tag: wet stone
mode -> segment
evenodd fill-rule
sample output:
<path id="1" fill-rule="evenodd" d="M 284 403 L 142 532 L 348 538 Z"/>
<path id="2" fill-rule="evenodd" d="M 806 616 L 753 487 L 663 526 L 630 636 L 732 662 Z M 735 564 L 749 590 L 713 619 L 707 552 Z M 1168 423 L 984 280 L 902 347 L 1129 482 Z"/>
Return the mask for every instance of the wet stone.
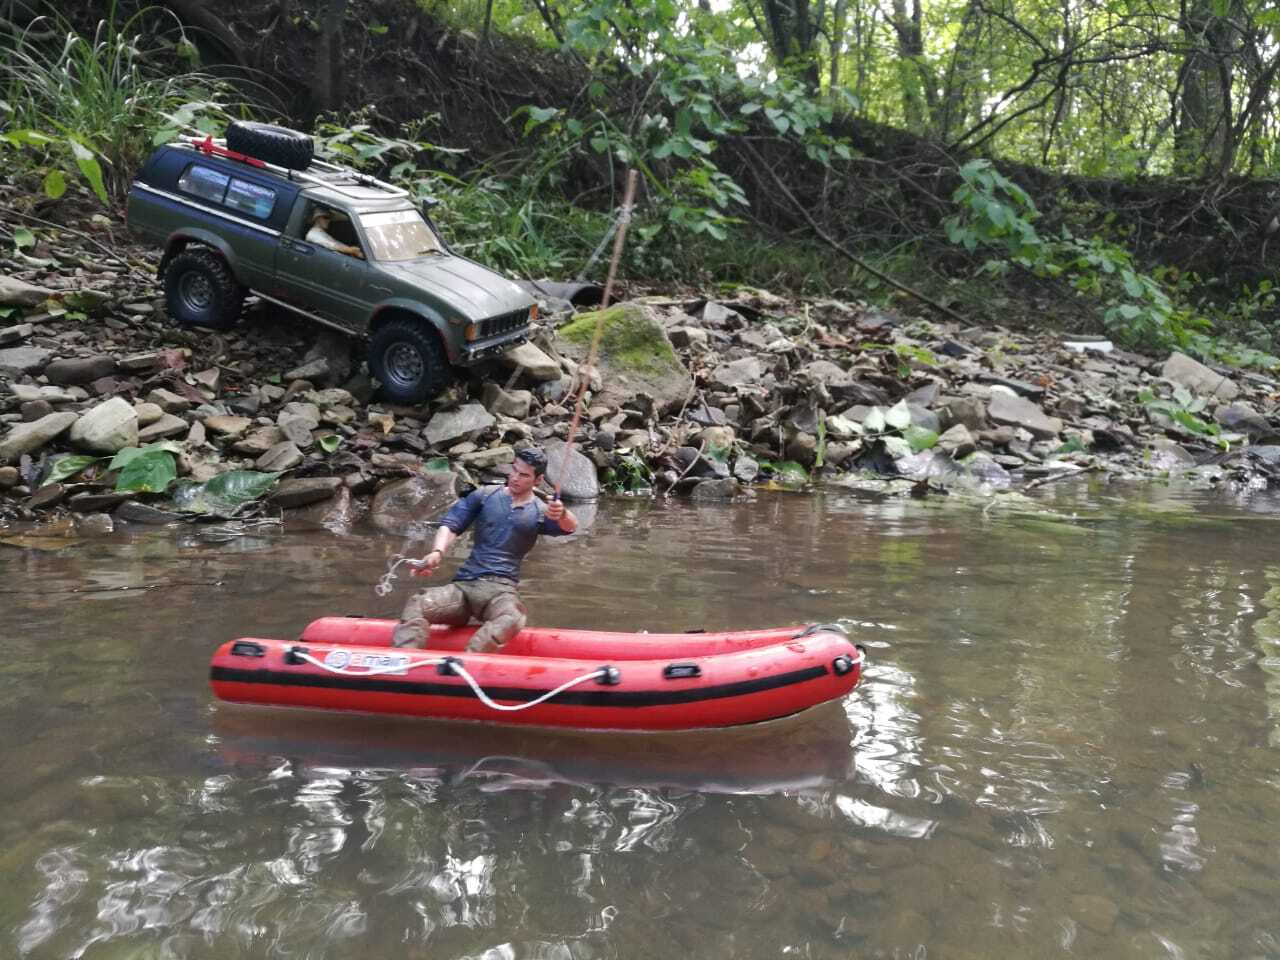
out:
<path id="1" fill-rule="evenodd" d="M 310 478 L 294 478 L 282 480 L 268 498 L 274 503 L 284 508 L 295 508 L 329 499 L 344 484 L 341 477 L 314 477 Z"/>
<path id="2" fill-rule="evenodd" d="M 1239 387 L 1227 376 L 1216 371 L 1181 353 L 1175 352 L 1170 356 L 1161 369 L 1161 377 L 1185 387 L 1196 394 L 1215 397 L 1228 401 L 1234 400 L 1239 394 Z"/>
<path id="3" fill-rule="evenodd" d="M 115 518 L 120 521 L 153 525 L 162 525 L 182 520 L 181 514 L 161 509 L 135 501 L 129 500 L 119 505 L 114 514 Z"/>
<path id="4" fill-rule="evenodd" d="M 35 372 L 44 369 L 51 355 L 51 351 L 36 346 L 21 346 L 5 349 L 0 349 L 0 375 L 9 376 L 16 376 Z"/>
<path id="5" fill-rule="evenodd" d="M 37 489 L 28 501 L 27 506 L 32 509 L 45 509 L 61 503 L 68 493 L 65 485 L 61 483 L 52 483 Z"/>
<path id="6" fill-rule="evenodd" d="M 116 372 L 117 366 L 115 359 L 108 356 L 93 356 L 82 358 L 74 358 L 54 360 L 45 367 L 44 373 L 51 383 L 64 386 L 86 384 L 110 376 Z"/>
<path id="7" fill-rule="evenodd" d="M 32 422 L 38 420 L 55 412 L 52 404 L 43 398 L 23 403 L 20 408 L 20 414 L 23 422 Z"/>
<path id="8" fill-rule="evenodd" d="M 24 454 L 38 450 L 72 427 L 79 415 L 69 412 L 52 413 L 34 422 L 20 424 L 12 428 L 0 443 L 0 464 L 16 460 Z"/>
<path id="9" fill-rule="evenodd" d="M 596 468 L 592 461 L 576 449 L 570 450 L 567 459 L 565 454 L 566 444 L 559 440 L 549 440 L 543 448 L 548 460 L 546 479 L 550 485 L 560 484 L 562 496 L 567 500 L 595 500 L 599 495 L 599 486 Z"/>
<path id="10" fill-rule="evenodd" d="M 73 511 L 87 513 L 114 509 L 131 498 L 132 494 L 122 493 L 80 493 L 71 497 L 67 504 Z"/>
<path id="11" fill-rule="evenodd" d="M 20 473 L 16 467 L 8 466 L 0 467 L 0 490 L 7 490 L 16 486 L 20 479 Z"/>
<path id="12" fill-rule="evenodd" d="M 274 445 L 260 456 L 255 463 L 256 469 L 267 472 L 279 472 L 291 469 L 301 464 L 304 458 L 302 453 L 295 444 L 287 440 Z"/>
<path id="13" fill-rule="evenodd" d="M 164 439 L 180 436 L 186 434 L 189 428 L 187 422 L 171 414 L 165 413 L 158 420 L 139 431 L 138 438 L 139 444 L 143 445 Z"/>
<path id="14" fill-rule="evenodd" d="M 224 415 L 213 415 L 204 418 L 203 423 L 207 430 L 218 436 L 233 438 L 243 435 L 253 423 L 249 418 Z"/>

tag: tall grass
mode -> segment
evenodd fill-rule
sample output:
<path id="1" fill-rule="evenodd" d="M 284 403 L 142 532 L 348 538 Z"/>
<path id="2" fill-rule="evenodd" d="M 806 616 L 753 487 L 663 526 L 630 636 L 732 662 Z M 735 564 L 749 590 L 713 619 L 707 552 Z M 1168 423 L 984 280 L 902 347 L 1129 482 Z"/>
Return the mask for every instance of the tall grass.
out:
<path id="1" fill-rule="evenodd" d="M 174 60 L 194 64 L 196 54 L 175 17 L 159 8 L 148 8 L 117 24 L 114 5 L 91 36 L 82 36 L 59 14 L 38 18 L 25 28 L 0 35 L 0 110 L 7 114 L 7 132 L 0 135 L 0 142 L 22 151 L 26 161 L 48 172 L 62 170 L 83 174 L 103 202 L 123 195 L 133 171 L 154 144 L 185 126 L 212 127 L 228 117 L 229 90 L 215 77 L 194 69 L 173 73 Z M 175 29 L 163 32 L 143 18 L 170 18 Z"/>

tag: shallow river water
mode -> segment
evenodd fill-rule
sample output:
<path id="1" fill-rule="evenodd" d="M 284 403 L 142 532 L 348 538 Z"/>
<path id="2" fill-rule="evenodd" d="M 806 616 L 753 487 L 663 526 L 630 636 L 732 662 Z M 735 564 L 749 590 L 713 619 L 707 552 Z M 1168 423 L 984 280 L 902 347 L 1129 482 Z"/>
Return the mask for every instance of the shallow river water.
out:
<path id="1" fill-rule="evenodd" d="M 881 500 L 835 490 L 811 497 L 769 493 L 744 506 L 605 501 L 585 537 L 539 546 L 524 565 L 533 623 L 659 631 L 841 620 L 871 654 L 864 681 L 845 701 L 759 728 L 677 735 L 571 734 L 262 710 L 214 702 L 207 684 L 209 654 L 231 636 L 295 636 L 311 618 L 331 613 L 390 614 L 407 594 L 378 600 L 370 588 L 402 542 L 369 532 L 339 539 L 323 531 L 219 538 L 217 528 L 129 531 L 55 551 L 0 545 L 0 958 L 398 958 L 1280 958 L 1280 501 L 1150 489 L 1045 486 L 1019 508 L 944 500 Z"/>

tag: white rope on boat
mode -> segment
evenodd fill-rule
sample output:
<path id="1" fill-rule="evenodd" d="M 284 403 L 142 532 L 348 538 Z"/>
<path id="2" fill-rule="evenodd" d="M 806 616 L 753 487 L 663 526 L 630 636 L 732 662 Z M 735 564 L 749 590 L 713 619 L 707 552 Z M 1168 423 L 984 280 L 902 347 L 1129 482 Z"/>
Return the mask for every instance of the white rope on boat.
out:
<path id="1" fill-rule="evenodd" d="M 453 673 L 462 677 L 483 704 L 497 711 L 512 712 L 527 709 L 547 701 L 567 690 L 586 681 L 607 676 L 610 668 L 602 667 L 569 681 L 529 702 L 511 705 L 499 704 L 489 697 L 474 678 L 456 658 L 446 656 L 416 660 L 380 667 L 373 667 L 356 670 L 347 665 L 337 666 L 326 663 L 304 651 L 294 649 L 291 654 L 296 658 L 331 673 L 348 676 L 365 677 L 392 673 L 399 674 L 424 666 L 436 666 L 448 662 Z"/>
<path id="2" fill-rule="evenodd" d="M 507 705 L 497 703 L 488 696 L 460 662 L 455 661 L 451 665 L 451 669 L 468 683 L 482 703 L 494 710 L 508 712 L 524 710 L 544 702 L 573 687 L 589 680 L 603 677 L 608 674 L 608 668 L 601 668 L 571 680 L 533 700 L 526 703 Z"/>

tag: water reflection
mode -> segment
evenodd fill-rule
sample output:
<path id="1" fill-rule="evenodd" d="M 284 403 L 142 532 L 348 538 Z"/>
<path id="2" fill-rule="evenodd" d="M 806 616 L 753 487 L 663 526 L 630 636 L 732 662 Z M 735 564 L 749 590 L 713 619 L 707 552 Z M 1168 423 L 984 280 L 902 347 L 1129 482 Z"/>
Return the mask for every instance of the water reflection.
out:
<path id="1" fill-rule="evenodd" d="M 988 510 L 959 502 L 768 496 L 749 506 L 604 503 L 589 538 L 530 555 L 526 592 L 536 622 L 658 630 L 843 620 L 872 651 L 865 682 L 846 702 L 762 728 L 683 736 L 589 735 L 262 710 L 210 703 L 207 656 L 227 635 L 295 636 L 310 618 L 334 612 L 392 613 L 404 597 L 374 598 L 370 588 L 400 544 L 369 534 L 297 537 L 266 529 L 223 541 L 134 533 L 57 552 L 8 548 L 1 555 L 7 655 L 0 665 L 0 721 L 12 735 L 0 755 L 0 957 L 65 958 L 649 957 L 1280 957 L 1280 847 L 1272 834 L 1280 776 L 1280 579 L 1262 514 L 1253 505 L 1154 490 L 1137 498 L 1085 486 L 1044 488 L 1044 500 Z"/>

